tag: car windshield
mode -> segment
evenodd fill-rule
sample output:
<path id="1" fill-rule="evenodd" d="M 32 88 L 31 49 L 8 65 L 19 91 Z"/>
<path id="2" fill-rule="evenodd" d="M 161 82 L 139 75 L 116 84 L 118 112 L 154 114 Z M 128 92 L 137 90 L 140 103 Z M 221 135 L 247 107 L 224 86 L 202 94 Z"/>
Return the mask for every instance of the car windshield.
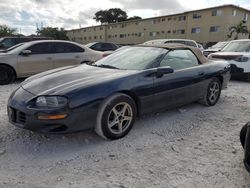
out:
<path id="1" fill-rule="evenodd" d="M 218 42 L 218 43 L 212 46 L 211 49 L 216 49 L 217 48 L 221 49 L 225 47 L 228 43 L 229 42 Z"/>
<path id="2" fill-rule="evenodd" d="M 222 51 L 225 52 L 249 52 L 250 50 L 250 41 L 234 41 L 230 43 L 224 48 L 223 49 Z"/>
<path id="3" fill-rule="evenodd" d="M 6 52 L 9 52 L 18 47 L 24 44 L 25 43 L 21 43 L 19 44 L 18 44 L 14 46 L 7 49 Z"/>
<path id="4" fill-rule="evenodd" d="M 167 53 L 167 50 L 165 49 L 153 47 L 132 47 L 128 48 L 113 54 L 95 63 L 94 66 L 102 67 L 107 68 L 123 69 L 130 70 L 143 70 L 148 68 L 163 54 Z"/>

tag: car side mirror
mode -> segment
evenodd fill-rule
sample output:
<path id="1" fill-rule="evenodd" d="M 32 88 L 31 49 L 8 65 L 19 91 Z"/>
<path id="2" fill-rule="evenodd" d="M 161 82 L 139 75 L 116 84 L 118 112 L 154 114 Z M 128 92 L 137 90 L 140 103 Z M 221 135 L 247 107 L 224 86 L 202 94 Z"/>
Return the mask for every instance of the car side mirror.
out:
<path id="1" fill-rule="evenodd" d="M 23 50 L 21 53 L 21 55 L 26 56 L 28 56 L 32 53 L 31 50 Z"/>
<path id="2" fill-rule="evenodd" d="M 173 68 L 169 67 L 171 66 L 167 66 L 165 67 L 161 67 L 157 68 L 156 76 L 159 78 L 166 74 L 169 74 L 174 72 Z"/>

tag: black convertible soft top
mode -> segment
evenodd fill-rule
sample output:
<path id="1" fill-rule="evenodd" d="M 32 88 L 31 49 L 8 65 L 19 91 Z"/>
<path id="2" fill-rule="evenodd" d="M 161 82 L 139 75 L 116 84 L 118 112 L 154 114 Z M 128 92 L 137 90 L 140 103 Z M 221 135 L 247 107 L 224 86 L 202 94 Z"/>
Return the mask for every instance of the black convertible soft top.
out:
<path id="1" fill-rule="evenodd" d="M 208 63 L 209 61 L 203 54 L 200 49 L 199 49 L 195 47 L 188 46 L 181 44 L 175 43 L 177 44 L 173 43 L 171 44 L 155 45 L 139 45 L 137 46 L 146 47 L 153 47 L 164 48 L 169 50 L 180 49 L 187 49 L 192 51 L 196 56 L 202 65 L 203 64 Z"/>

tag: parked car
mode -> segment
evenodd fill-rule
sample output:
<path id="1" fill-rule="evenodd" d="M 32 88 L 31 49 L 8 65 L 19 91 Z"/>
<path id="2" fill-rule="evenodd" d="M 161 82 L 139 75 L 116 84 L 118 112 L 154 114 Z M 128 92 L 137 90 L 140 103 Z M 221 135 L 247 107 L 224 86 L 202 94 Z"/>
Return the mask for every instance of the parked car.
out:
<path id="1" fill-rule="evenodd" d="M 230 41 L 222 41 L 224 42 L 219 42 L 207 49 L 203 51 L 204 56 L 208 57 L 208 55 L 210 55 L 212 53 L 218 52 L 222 50 L 229 42 Z"/>
<path id="2" fill-rule="evenodd" d="M 218 62 L 209 62 L 198 49 L 192 47 L 167 45 L 163 47 L 158 46 L 154 47 L 140 46 L 131 47 L 120 51 L 98 61 L 92 65 L 86 64 L 61 68 L 45 72 L 31 77 L 24 81 L 18 89 L 12 93 L 8 101 L 8 115 L 11 123 L 21 128 L 44 133 L 65 133 L 81 131 L 88 129 L 95 129 L 97 133 L 104 138 L 111 139 L 118 139 L 124 137 L 131 129 L 137 116 L 144 114 L 167 109 L 197 101 L 207 106 L 212 106 L 216 104 L 220 98 L 221 90 L 226 87 L 230 78 L 230 65 L 224 61 Z"/>
<path id="3" fill-rule="evenodd" d="M 232 41 L 225 47 L 219 52 L 210 54 L 208 57 L 211 59 L 217 59 L 222 60 L 220 59 L 227 60 L 231 65 L 231 73 L 233 77 L 240 78 L 250 82 L 250 39 L 246 39 L 242 40 L 236 40 Z"/>
<path id="4" fill-rule="evenodd" d="M 248 123 L 241 129 L 240 136 L 240 140 L 242 145 L 244 149 L 245 156 L 244 159 L 244 163 L 246 168 L 250 173 L 250 122 Z"/>
<path id="5" fill-rule="evenodd" d="M 202 50 L 204 48 L 202 47 L 201 49 L 201 45 L 200 47 L 197 42 L 193 40 L 183 39 L 157 39 L 155 40 L 151 40 L 144 43 L 142 44 L 147 45 L 158 45 L 169 44 L 173 43 L 177 44 L 181 44 L 193 47 L 196 47 Z"/>
<path id="6" fill-rule="evenodd" d="M 117 50 L 120 46 L 117 45 L 112 43 L 100 42 L 94 42 L 90 43 L 86 45 L 85 46 L 93 50 L 98 51 L 104 52 L 105 51 L 113 51 Z"/>
<path id="7" fill-rule="evenodd" d="M 12 47 L 13 46 L 14 46 L 21 43 L 33 41 L 40 40 L 47 40 L 51 38 L 43 37 L 2 37 L 4 38 L 0 38 L 0 50 L 5 50 Z"/>
<path id="8" fill-rule="evenodd" d="M 40 41 L 34 41 L 26 43 L 9 51 L 5 53 L 0 53 L 0 85 L 12 83 L 16 78 L 27 77 L 41 72 L 60 67 L 72 65 L 77 65 L 83 63 L 90 63 L 98 60 L 102 58 L 102 53 L 94 51 L 88 48 L 72 42 L 51 40 L 44 40 Z"/>

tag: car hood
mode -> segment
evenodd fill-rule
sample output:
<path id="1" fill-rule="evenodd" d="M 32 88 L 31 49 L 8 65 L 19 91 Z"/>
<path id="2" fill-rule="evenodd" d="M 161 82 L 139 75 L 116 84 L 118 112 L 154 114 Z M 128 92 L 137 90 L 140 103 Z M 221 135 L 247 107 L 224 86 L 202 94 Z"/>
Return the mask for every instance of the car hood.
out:
<path id="1" fill-rule="evenodd" d="M 247 52 L 219 52 L 211 54 L 211 58 L 218 59 L 233 60 L 238 57 L 241 56 L 249 56 L 249 53 Z"/>
<path id="2" fill-rule="evenodd" d="M 82 89 L 113 80 L 119 78 L 135 73 L 137 71 L 127 70 L 123 70 L 111 69 L 96 67 L 88 65 L 81 65 L 79 66 L 69 67 L 65 67 L 45 72 L 31 77 L 24 81 L 21 85 L 22 88 L 31 93 L 35 95 L 65 95 L 68 93 L 77 89 Z"/>

